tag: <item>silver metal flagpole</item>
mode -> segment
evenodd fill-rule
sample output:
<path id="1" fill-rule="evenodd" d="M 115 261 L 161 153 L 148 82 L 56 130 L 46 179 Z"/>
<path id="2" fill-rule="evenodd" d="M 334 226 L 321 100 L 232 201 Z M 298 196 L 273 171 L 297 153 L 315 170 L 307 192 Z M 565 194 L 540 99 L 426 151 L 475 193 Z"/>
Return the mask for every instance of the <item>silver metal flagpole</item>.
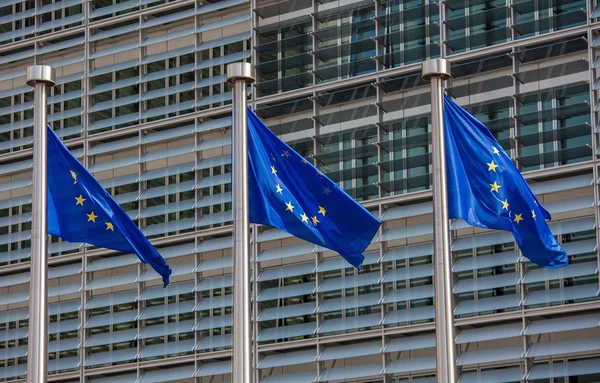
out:
<path id="1" fill-rule="evenodd" d="M 233 347 L 232 370 L 232 383 L 251 383 L 253 378 L 252 370 L 251 327 L 249 236 L 248 179 L 247 103 L 247 85 L 254 82 L 252 75 L 252 65 L 248 63 L 234 63 L 227 66 L 228 82 L 233 85 L 232 122 L 232 185 L 234 220 L 233 237 Z"/>
<path id="2" fill-rule="evenodd" d="M 424 80 L 431 81 L 431 106 L 433 185 L 434 229 L 434 251 L 436 344 L 437 383 L 456 383 L 459 376 L 457 364 L 455 338 L 453 292 L 451 262 L 447 188 L 443 108 L 443 82 L 451 77 L 450 70 L 450 63 L 444 59 L 434 59 L 423 62 L 422 67 L 422 76 Z"/>
<path id="3" fill-rule="evenodd" d="M 33 191 L 31 249 L 30 298 L 28 340 L 28 360 L 27 383 L 47 383 L 47 366 L 48 354 L 47 350 L 48 336 L 48 331 L 47 254 L 47 122 L 47 87 L 55 85 L 55 71 L 53 67 L 42 65 L 29 66 L 26 72 L 28 85 L 34 87 L 34 118 Z"/>

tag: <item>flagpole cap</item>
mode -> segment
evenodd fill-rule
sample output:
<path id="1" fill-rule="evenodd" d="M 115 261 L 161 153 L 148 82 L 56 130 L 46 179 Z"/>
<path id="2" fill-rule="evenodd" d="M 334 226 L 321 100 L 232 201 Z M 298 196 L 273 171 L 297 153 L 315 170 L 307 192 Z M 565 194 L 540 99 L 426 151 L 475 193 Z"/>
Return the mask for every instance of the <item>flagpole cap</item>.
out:
<path id="1" fill-rule="evenodd" d="M 252 63 L 245 63 L 237 62 L 239 63 L 234 63 L 227 65 L 227 81 L 232 84 L 239 80 L 244 80 L 248 84 L 252 84 L 255 80 L 252 74 Z"/>
<path id="2" fill-rule="evenodd" d="M 442 81 L 451 78 L 451 67 L 450 62 L 444 59 L 436 58 L 438 59 L 433 59 L 427 60 L 422 63 L 422 78 L 427 81 L 430 81 L 432 77 L 441 77 Z"/>
<path id="3" fill-rule="evenodd" d="M 54 68 L 50 66 L 46 65 L 36 65 L 30 66 L 26 69 L 26 84 L 33 87 L 37 83 L 44 83 L 49 86 L 55 86 L 56 73 Z"/>

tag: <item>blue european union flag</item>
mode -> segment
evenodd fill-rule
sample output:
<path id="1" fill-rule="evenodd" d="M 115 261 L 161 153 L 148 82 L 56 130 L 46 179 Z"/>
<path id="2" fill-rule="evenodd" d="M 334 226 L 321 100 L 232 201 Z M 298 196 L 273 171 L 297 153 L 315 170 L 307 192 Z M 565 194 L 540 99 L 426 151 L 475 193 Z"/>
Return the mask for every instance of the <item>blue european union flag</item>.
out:
<path id="1" fill-rule="evenodd" d="M 541 205 L 518 170 L 488 129 L 480 122 L 446 96 L 444 96 L 444 110 L 449 214 L 450 218 L 463 218 L 469 225 L 485 228 L 511 231 L 524 256 L 542 267 L 551 268 L 563 267 L 568 264 L 568 257 L 551 232 L 545 220 L 552 217 Z"/>
<path id="2" fill-rule="evenodd" d="M 162 257 L 122 209 L 95 179 L 66 148 L 48 125 L 47 173 L 48 185 L 48 233 L 62 238 L 70 242 L 84 242 L 100 247 L 136 254 L 142 262 L 149 264 L 161 275 L 165 288 L 168 284 L 171 270 Z"/>
<path id="3" fill-rule="evenodd" d="M 337 252 L 351 264 L 360 270 L 364 258 L 363 251 L 368 247 L 381 224 L 379 220 L 306 160 L 273 134 L 255 114 L 248 108 L 249 185 L 250 222 L 276 227 L 295 236 Z"/>

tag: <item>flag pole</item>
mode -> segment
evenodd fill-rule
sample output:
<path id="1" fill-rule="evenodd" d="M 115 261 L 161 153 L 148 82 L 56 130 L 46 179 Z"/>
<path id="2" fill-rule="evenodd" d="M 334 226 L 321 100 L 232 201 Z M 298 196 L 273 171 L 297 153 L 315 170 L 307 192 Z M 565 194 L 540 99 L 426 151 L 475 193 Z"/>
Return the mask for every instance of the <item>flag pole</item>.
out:
<path id="1" fill-rule="evenodd" d="M 232 118 L 232 173 L 233 219 L 233 334 L 232 383 L 251 383 L 253 376 L 252 372 L 251 325 L 250 276 L 249 241 L 248 173 L 247 104 L 247 86 L 255 81 L 252 75 L 252 65 L 248 63 L 234 63 L 227 66 L 227 81 L 233 85 Z"/>
<path id="2" fill-rule="evenodd" d="M 28 358 L 27 383 L 45 383 L 47 379 L 47 372 L 48 354 L 47 350 L 48 338 L 48 329 L 47 242 L 47 87 L 55 85 L 55 69 L 45 65 L 36 65 L 26 68 L 26 83 L 34 88 L 34 118 L 33 191 L 31 245 L 31 258 L 28 343 Z"/>
<path id="3" fill-rule="evenodd" d="M 437 383 L 456 383 L 459 375 L 457 364 L 455 338 L 453 292 L 451 262 L 446 169 L 443 106 L 444 81 L 451 77 L 450 70 L 450 63 L 444 59 L 432 59 L 422 63 L 422 76 L 424 80 L 431 82 L 431 123 L 433 179 L 432 179 L 434 215 L 434 254 L 435 298 L 436 359 Z"/>

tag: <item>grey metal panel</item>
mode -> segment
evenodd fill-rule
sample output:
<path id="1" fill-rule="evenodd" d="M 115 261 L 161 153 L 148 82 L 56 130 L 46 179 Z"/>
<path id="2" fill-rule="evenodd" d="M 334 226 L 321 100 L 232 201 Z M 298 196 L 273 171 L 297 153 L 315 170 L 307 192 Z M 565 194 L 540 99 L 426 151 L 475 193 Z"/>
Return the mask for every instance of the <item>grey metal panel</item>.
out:
<path id="1" fill-rule="evenodd" d="M 165 79 L 169 77 L 191 72 L 193 71 L 195 65 L 193 64 L 181 65 L 183 66 L 172 67 L 164 70 L 151 72 L 144 76 L 141 81 L 143 83 L 161 79 Z M 220 75 L 215 77 L 221 77 Z"/>
<path id="2" fill-rule="evenodd" d="M 264 269 L 261 271 L 257 279 L 258 282 L 273 280 L 278 279 L 287 278 L 293 276 L 300 276 L 306 274 L 312 274 L 315 269 L 314 263 L 302 263 L 293 265 Z"/>
<path id="3" fill-rule="evenodd" d="M 195 251 L 196 253 L 208 252 L 216 250 L 220 250 L 232 247 L 233 241 L 232 237 L 227 237 L 215 239 L 203 240 Z"/>
<path id="4" fill-rule="evenodd" d="M 465 292 L 482 290 L 506 286 L 516 285 L 519 281 L 520 277 L 518 273 L 511 273 L 488 276 L 489 277 L 480 277 L 476 279 L 469 279 L 461 280 L 455 285 L 454 292 L 456 294 Z"/>
<path id="5" fill-rule="evenodd" d="M 226 27 L 226 26 L 244 22 L 249 20 L 251 15 L 252 14 L 248 13 L 232 17 L 222 19 L 217 21 L 204 24 L 200 25 L 196 30 L 195 33 L 200 33 L 205 32 L 216 29 Z"/>
<path id="6" fill-rule="evenodd" d="M 581 276 L 596 274 L 598 273 L 598 262 L 595 261 L 571 264 L 558 269 L 549 269 L 545 268 L 532 270 L 527 273 L 524 278 L 523 283 L 531 283 L 549 280 L 578 277 Z"/>
<path id="7" fill-rule="evenodd" d="M 317 378 L 317 371 L 305 371 L 303 372 L 295 373 L 278 375 L 274 375 L 266 376 L 262 378 L 261 383 L 309 383 L 314 382 Z"/>
<path id="8" fill-rule="evenodd" d="M 224 83 L 227 81 L 226 75 L 221 75 L 217 76 L 213 76 L 206 78 L 201 79 L 194 87 L 195 89 L 199 89 L 201 88 L 219 84 Z M 228 126 L 232 125 L 231 124 L 230 122 Z"/>
<path id="9" fill-rule="evenodd" d="M 90 272 L 109 269 L 114 268 L 118 268 L 123 266 L 132 265 L 136 263 L 138 259 L 136 255 L 132 254 L 127 254 L 125 255 L 116 256 L 105 258 L 99 259 L 92 262 L 87 266 L 86 272 Z"/>
<path id="10" fill-rule="evenodd" d="M 356 296 L 352 296 L 340 298 L 330 299 L 325 300 L 318 308 L 316 312 L 321 313 L 348 309 L 369 306 L 377 305 L 380 300 L 380 293 L 376 292 L 378 293 L 362 294 Z"/>
<path id="11" fill-rule="evenodd" d="M 325 292 L 355 287 L 375 284 L 379 283 L 380 277 L 379 272 L 370 272 L 372 273 L 359 274 L 359 275 L 342 278 L 330 279 L 324 280 L 320 286 L 318 287 L 317 292 Z"/>
<path id="12" fill-rule="evenodd" d="M 47 22 L 43 22 L 36 30 L 36 32 L 40 32 L 49 30 L 64 26 L 69 24 L 73 24 L 84 20 L 84 14 L 77 14 L 75 15 L 66 17 L 51 21 Z"/>
<path id="13" fill-rule="evenodd" d="M 600 314 L 591 314 L 589 315 L 573 316 L 550 319 L 534 321 L 530 323 L 525 332 L 525 335 L 530 335 L 550 333 L 563 331 L 567 331 L 583 329 L 594 328 L 598 327 L 600 324 Z"/>
<path id="14" fill-rule="evenodd" d="M 224 334 L 226 335 L 211 336 L 203 338 L 195 348 L 195 350 L 199 351 L 229 347 L 232 345 L 232 334 Z"/>
<path id="15" fill-rule="evenodd" d="M 201 280 L 197 287 L 193 291 L 206 291 L 210 290 L 219 289 L 232 286 L 232 275 L 225 275 L 225 276 L 206 278 Z"/>
<path id="16" fill-rule="evenodd" d="M 150 338 L 166 336 L 175 334 L 179 334 L 193 331 L 193 329 L 195 326 L 195 320 L 191 320 L 181 321 L 164 324 L 148 326 L 144 327 L 140 335 L 135 339 L 146 339 Z"/>
<path id="17" fill-rule="evenodd" d="M 232 326 L 232 314 L 225 314 L 227 315 L 212 316 L 201 319 L 199 323 L 195 326 L 194 331 L 211 330 L 209 329 L 217 328 L 228 327 Z"/>
<path id="18" fill-rule="evenodd" d="M 118 3 L 114 5 L 102 7 L 94 10 L 89 17 L 94 18 L 110 14 L 115 13 L 128 9 L 136 7 L 138 3 L 138 0 L 130 0 L 124 2 Z"/>
<path id="19" fill-rule="evenodd" d="M 190 17 L 194 15 L 194 9 L 187 9 L 183 11 L 168 13 L 167 15 L 159 17 L 153 17 L 142 23 L 140 29 L 148 28 L 153 26 L 162 25 L 175 21 Z"/>
<path id="20" fill-rule="evenodd" d="M 89 337 L 84 346 L 85 347 L 92 347 L 102 345 L 106 345 L 114 343 L 118 343 L 122 342 L 131 341 L 135 339 L 137 335 L 138 330 L 134 328 L 134 329 L 125 330 L 121 331 L 109 331 L 104 333 L 94 334 Z"/>
<path id="21" fill-rule="evenodd" d="M 233 305 L 233 295 L 225 295 L 215 296 L 208 298 L 201 299 L 199 303 L 195 308 L 195 311 L 211 310 L 217 308 L 229 307 Z"/>
<path id="22" fill-rule="evenodd" d="M 296 296 L 313 294 L 316 287 L 315 282 L 311 282 L 309 283 L 304 283 L 286 286 L 282 287 L 268 288 L 261 291 L 257 299 L 258 302 L 265 301 L 275 299 L 281 299 Z"/>
<path id="23" fill-rule="evenodd" d="M 87 303 L 85 307 L 88 310 L 96 308 L 105 307 L 127 303 L 134 302 L 137 297 L 137 293 L 136 289 L 131 291 L 121 292 L 102 295 L 96 296 L 92 296 L 90 300 Z"/>
<path id="24" fill-rule="evenodd" d="M 458 272 L 470 270 L 476 270 L 491 267 L 517 263 L 520 254 L 516 251 L 508 251 L 506 252 L 496 253 L 483 256 L 478 256 L 474 258 L 463 258 L 458 260 L 453 267 L 453 272 Z"/>
<path id="25" fill-rule="evenodd" d="M 389 209 L 384 212 L 381 218 L 382 221 L 387 221 L 397 219 L 404 218 L 433 213 L 433 204 L 430 202 L 424 202 L 426 203 L 413 204 L 405 206 L 395 207 Z"/>
<path id="26" fill-rule="evenodd" d="M 196 14 L 203 14 L 211 12 L 230 7 L 240 4 L 243 4 L 249 2 L 246 0 L 227 0 L 214 3 L 204 3 L 197 9 Z"/>
<path id="27" fill-rule="evenodd" d="M 183 110 L 192 108 L 194 105 L 194 100 L 191 101 L 181 102 L 174 104 L 168 105 L 163 107 L 159 107 L 148 110 L 141 115 L 141 119 L 145 119 L 163 115 L 171 113 L 175 113 Z"/>
<path id="28" fill-rule="evenodd" d="M 179 366 L 175 368 L 165 369 L 161 369 L 153 371 L 148 371 L 144 373 L 144 374 L 138 382 L 141 383 L 150 383 L 165 382 L 184 379 L 192 377 L 195 370 L 194 366 L 192 365 L 190 366 Z"/>
<path id="29" fill-rule="evenodd" d="M 251 33 L 249 32 L 245 32 L 225 37 L 213 40 L 202 42 L 196 49 L 196 51 L 200 51 L 226 45 L 233 43 L 250 39 Z M 244 17 L 241 18 L 244 19 Z"/>
<path id="30" fill-rule="evenodd" d="M 106 378 L 92 379 L 90 379 L 90 382 L 95 383 L 136 383 L 137 381 L 137 375 L 135 374 L 129 374 L 127 375 L 118 375 Z"/>
<path id="31" fill-rule="evenodd" d="M 424 224 L 420 224 L 402 227 L 392 228 L 387 230 L 384 234 L 381 240 L 384 241 L 389 241 L 408 238 L 420 236 L 431 235 L 433 232 L 433 227 L 432 223 L 426 223 Z"/>
<path id="32" fill-rule="evenodd" d="M 111 55 L 124 52 L 128 50 L 135 49 L 139 46 L 137 41 L 132 41 L 134 42 L 124 43 L 119 45 L 115 45 L 104 49 L 98 50 L 90 54 L 89 59 L 94 59 Z"/>
<path id="33" fill-rule="evenodd" d="M 190 262 L 188 263 L 171 265 L 172 274 L 170 275 L 173 277 L 181 275 L 189 274 L 194 267 L 194 262 Z M 157 273 L 153 268 L 147 268 L 142 275 L 138 280 L 138 282 L 146 282 L 148 281 L 162 279 L 161 275 Z"/>
<path id="34" fill-rule="evenodd" d="M 457 365 L 461 366 L 473 364 L 479 364 L 491 362 L 496 362 L 516 359 L 520 359 L 523 354 L 523 346 L 509 346 L 507 347 L 474 351 L 465 351 L 458 357 Z"/>
<path id="35" fill-rule="evenodd" d="M 434 292 L 433 285 L 422 285 L 424 286 L 419 286 L 402 289 L 389 290 L 383 300 L 383 303 L 390 303 L 406 301 L 418 299 L 431 298 L 434 296 Z"/>
<path id="36" fill-rule="evenodd" d="M 600 358 L 594 358 L 592 359 L 569 361 L 565 363 L 561 361 L 556 361 L 552 363 L 547 363 L 535 364 L 528 376 L 528 380 L 537 380 L 553 378 L 570 377 L 600 373 Z"/>
<path id="37" fill-rule="evenodd" d="M 383 324 L 403 323 L 433 319 L 435 315 L 433 306 L 427 306 L 423 307 L 415 308 L 403 310 L 392 311 L 384 318 Z"/>
<path id="38" fill-rule="evenodd" d="M 76 46 L 81 45 L 85 42 L 85 38 L 83 36 L 68 40 L 57 43 L 45 45 L 37 51 L 37 55 L 45 54 Z M 49 29 L 54 27 L 59 24 L 63 25 L 67 18 L 63 18 L 52 22 L 43 23 L 37 30 L 37 32 Z M 69 20 L 74 22 L 83 20 L 83 15 L 75 15 L 68 18 Z"/>
<path id="39" fill-rule="evenodd" d="M 257 261 L 260 262 L 268 261 L 276 259 L 283 259 L 291 257 L 309 254 L 313 253 L 316 249 L 316 245 L 309 243 L 303 243 L 295 245 L 264 250 L 259 254 Z"/>
<path id="40" fill-rule="evenodd" d="M 433 254 L 433 243 L 426 243 L 424 244 L 414 245 L 395 248 L 391 248 L 387 250 L 382 260 L 384 262 L 406 259 L 410 258 L 414 258 Z"/>
<path id="41" fill-rule="evenodd" d="M 194 301 L 183 301 L 185 302 L 172 303 L 165 305 L 146 307 L 143 311 L 139 316 L 138 320 L 143 320 L 160 317 L 192 312 L 194 307 Z"/>
<path id="42" fill-rule="evenodd" d="M 194 375 L 194 377 L 201 377 L 219 375 L 229 373 L 231 372 L 231 361 L 224 361 L 226 362 L 205 363 L 201 365 L 199 369 Z"/>
<path id="43" fill-rule="evenodd" d="M 97 121 L 88 126 L 88 131 L 93 131 L 116 125 L 118 125 L 138 120 L 139 114 L 136 112 L 130 114 L 114 118 L 109 118 Z"/>
<path id="44" fill-rule="evenodd" d="M 194 349 L 195 341 L 192 339 L 188 340 L 180 341 L 166 343 L 156 344 L 144 347 L 142 351 L 138 357 L 138 359 L 143 359 L 150 358 L 158 356 L 164 356 L 181 353 L 190 352 Z"/>
<path id="45" fill-rule="evenodd" d="M 145 289 L 141 294 L 136 300 L 139 301 L 144 301 L 159 298 L 174 296 L 183 294 L 187 294 L 192 292 L 195 284 L 194 282 L 181 282 L 177 283 L 171 283 L 165 288 L 158 286 Z"/>
<path id="46" fill-rule="evenodd" d="M 167 87 L 151 91 L 148 92 L 141 97 L 139 101 L 144 101 L 152 99 L 164 97 L 168 95 L 172 95 L 194 89 L 194 81 L 185 83 L 181 84 Z"/>
<path id="47" fill-rule="evenodd" d="M 342 346 L 332 347 L 326 347 L 320 354 L 317 359 L 319 361 L 333 360 L 340 359 L 363 356 L 368 356 L 378 354 L 381 352 L 382 346 L 381 341 L 376 341 L 372 342 L 364 342 Z"/>
<path id="48" fill-rule="evenodd" d="M 410 336 L 392 339 L 386 345 L 383 351 L 384 353 L 399 352 L 412 350 L 416 350 L 429 348 L 433 348 L 436 346 L 435 341 L 435 335 L 421 335 L 419 336 Z"/>
<path id="49" fill-rule="evenodd" d="M 214 130 L 226 128 L 231 126 L 231 117 L 226 117 L 224 118 L 214 119 L 202 122 L 196 129 L 195 132 L 198 133 L 206 132 Z"/>
<path id="50" fill-rule="evenodd" d="M 175 138 L 179 138 L 190 135 L 192 134 L 195 128 L 194 124 L 184 126 L 172 129 L 168 129 L 156 132 L 152 132 L 144 136 L 139 142 L 139 144 L 147 144 L 157 142 L 164 141 Z"/>
<path id="51" fill-rule="evenodd" d="M 180 48 L 160 53 L 147 56 L 146 58 L 142 59 L 141 64 L 146 64 L 154 62 L 161 61 L 171 58 L 187 54 L 193 52 L 195 47 L 193 46 L 188 46 L 186 47 Z"/>
<path id="52" fill-rule="evenodd" d="M 135 59 L 134 60 L 130 60 L 109 65 L 98 67 L 90 71 L 89 77 L 93 77 L 113 72 L 117 72 L 124 69 L 131 68 L 135 67 L 139 65 L 139 60 Z"/>
<path id="53" fill-rule="evenodd" d="M 142 200 L 178 193 L 192 190 L 194 185 L 194 181 L 188 181 L 148 189 L 142 193 L 142 195 L 137 199 Z"/>
<path id="54" fill-rule="evenodd" d="M 560 301 L 572 300 L 597 297 L 598 293 L 598 287 L 597 283 L 592 283 L 590 284 L 553 289 L 534 291 L 529 293 L 524 302 L 525 305 L 536 305 L 536 304 Z"/>
<path id="55" fill-rule="evenodd" d="M 519 294 L 512 294 L 510 295 L 500 296 L 475 300 L 463 301 L 458 303 L 455 309 L 455 315 L 460 315 L 478 312 L 483 312 L 516 307 L 520 305 L 521 300 Z"/>
<path id="56" fill-rule="evenodd" d="M 525 372 L 523 367 L 510 367 L 501 369 L 462 373 L 459 383 L 495 383 L 516 382 L 521 381 Z"/>
<path id="57" fill-rule="evenodd" d="M 85 360 L 84 365 L 85 367 L 89 366 L 100 365 L 110 363 L 134 360 L 137 353 L 137 348 L 131 348 L 129 349 L 124 349 L 111 351 L 92 354 Z"/>
<path id="58" fill-rule="evenodd" d="M 380 375 L 383 370 L 382 365 L 378 363 L 370 364 L 356 365 L 333 368 L 328 368 L 324 370 L 318 380 L 319 382 L 323 382 L 339 380 L 348 380 L 372 376 Z"/>
<path id="59" fill-rule="evenodd" d="M 269 341 L 279 339 L 284 339 L 314 334 L 316 330 L 316 322 L 310 322 L 297 325 L 291 325 L 282 327 L 268 328 L 264 329 L 258 336 L 258 341 L 261 342 Z"/>
<path id="60" fill-rule="evenodd" d="M 88 93 L 89 95 L 93 95 L 126 87 L 134 85 L 138 83 L 139 81 L 137 77 L 132 77 L 121 80 L 110 82 L 93 87 Z"/>
<path id="61" fill-rule="evenodd" d="M 520 322 L 497 326 L 486 326 L 478 328 L 464 330 L 460 331 L 456 339 L 456 344 L 463 344 L 490 340 L 511 338 L 520 336 L 523 330 L 523 324 Z"/>
<path id="62" fill-rule="evenodd" d="M 194 33 L 194 27 L 177 30 L 169 33 L 165 33 L 149 37 L 144 40 L 140 45 L 142 47 L 164 42 L 168 42 L 179 38 L 191 35 Z"/>
<path id="63" fill-rule="evenodd" d="M 215 270 L 227 268 L 232 267 L 233 263 L 232 256 L 226 256 L 224 257 L 214 258 L 202 260 L 198 267 L 193 271 L 198 272 L 202 272 Z"/>
<path id="64" fill-rule="evenodd" d="M 532 344 L 525 356 L 529 358 L 531 357 L 550 356 L 581 352 L 598 351 L 600 348 L 600 337 L 592 337 L 573 339 L 574 338 L 563 340 Z"/>
<path id="65" fill-rule="evenodd" d="M 137 316 L 137 310 L 130 310 L 128 311 L 121 311 L 107 314 L 92 316 L 87 322 L 83 328 L 91 328 L 100 327 L 104 326 L 135 321 Z"/>
<path id="66" fill-rule="evenodd" d="M 325 320 L 325 322 L 319 327 L 318 332 L 320 333 L 324 333 L 341 331 L 351 329 L 355 329 L 367 327 L 372 327 L 380 325 L 382 321 L 380 312 L 375 314 L 364 315 L 342 318 Z"/>
<path id="67" fill-rule="evenodd" d="M 119 286 L 127 284 L 136 282 L 137 278 L 137 272 L 131 272 L 127 273 L 94 279 L 90 282 L 88 284 L 84 290 L 89 291 L 96 289 L 100 289 L 108 287 Z"/>
<path id="68" fill-rule="evenodd" d="M 395 281 L 412 279 L 433 276 L 433 264 L 426 264 L 424 265 L 414 266 L 407 268 L 400 268 L 392 270 L 386 273 L 383 279 L 383 282 L 390 282 Z"/>
<path id="69" fill-rule="evenodd" d="M 258 322 L 265 321 L 281 319 L 300 316 L 304 316 L 313 314 L 316 310 L 316 306 L 315 302 L 310 302 L 306 303 L 279 307 L 273 307 L 265 309 L 259 314 L 257 320 Z"/>
<path id="70" fill-rule="evenodd" d="M 194 149 L 194 144 L 188 144 L 155 151 L 145 153 L 142 157 L 137 163 L 143 163 L 153 161 L 159 159 L 169 158 L 190 153 L 192 153 Z"/>
<path id="71" fill-rule="evenodd" d="M 316 360 L 317 355 L 316 350 L 301 351 L 281 353 L 279 354 L 268 355 L 262 358 L 259 362 L 257 368 L 261 369 L 279 367 L 284 366 L 302 364 L 312 362 Z"/>
<path id="72" fill-rule="evenodd" d="M 337 254 L 336 253 L 334 257 L 328 258 L 321 262 L 317 268 L 317 272 L 325 272 L 334 270 L 338 270 L 349 267 L 353 267 L 345 259 Z M 376 264 L 378 263 L 380 258 L 379 251 L 374 251 L 372 252 L 364 253 L 365 258 L 363 261 L 363 266 L 367 265 Z M 318 247 L 315 252 L 325 251 L 329 250 L 321 247 Z"/>
<path id="73" fill-rule="evenodd" d="M 422 357 L 420 358 L 414 358 L 394 360 L 390 361 L 390 362 L 385 371 L 384 374 L 403 373 L 414 371 L 430 370 L 435 369 L 436 365 L 435 357 Z"/>
<path id="74" fill-rule="evenodd" d="M 129 24 L 115 28 L 108 29 L 99 31 L 92 35 L 89 39 L 90 42 L 97 41 L 103 39 L 121 35 L 125 35 L 130 32 L 132 32 L 138 29 L 137 23 L 129 23 Z"/>
<path id="75" fill-rule="evenodd" d="M 166 223 L 151 225 L 142 230 L 145 236 L 150 236 L 170 232 L 184 230 L 192 228 L 194 223 L 194 219 L 180 219 L 182 220 L 172 221 Z"/>

